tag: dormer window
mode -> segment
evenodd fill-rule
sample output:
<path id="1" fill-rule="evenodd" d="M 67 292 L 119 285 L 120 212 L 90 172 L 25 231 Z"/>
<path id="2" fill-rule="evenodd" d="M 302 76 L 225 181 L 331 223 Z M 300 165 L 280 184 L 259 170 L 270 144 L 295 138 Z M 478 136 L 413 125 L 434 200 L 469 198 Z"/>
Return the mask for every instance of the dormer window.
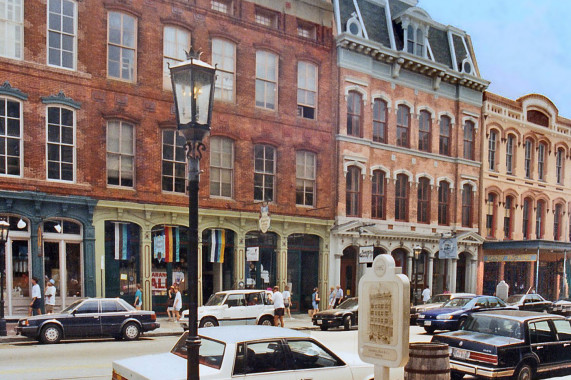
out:
<path id="1" fill-rule="evenodd" d="M 298 19 L 297 32 L 298 36 L 311 39 L 314 40 L 316 39 L 316 29 L 315 25 L 313 25 L 306 23 L 302 22 Z"/>
<path id="2" fill-rule="evenodd" d="M 258 8 L 260 9 L 256 9 L 255 19 L 256 23 L 272 28 L 277 29 L 278 27 L 278 15 L 275 13 L 269 10 Z"/>
<path id="3" fill-rule="evenodd" d="M 407 28 L 407 38 L 406 36 L 407 43 L 407 51 L 408 53 L 423 57 L 424 55 L 424 34 L 423 30 L 419 27 L 414 27 L 410 24 Z"/>

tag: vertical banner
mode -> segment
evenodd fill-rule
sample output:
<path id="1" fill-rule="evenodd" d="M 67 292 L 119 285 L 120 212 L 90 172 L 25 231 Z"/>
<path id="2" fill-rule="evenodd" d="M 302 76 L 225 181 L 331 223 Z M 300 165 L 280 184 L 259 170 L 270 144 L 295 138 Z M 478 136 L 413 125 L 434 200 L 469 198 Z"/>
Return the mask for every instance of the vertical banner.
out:
<path id="1" fill-rule="evenodd" d="M 121 234 L 122 240 L 121 244 L 122 242 L 121 260 L 127 260 L 128 256 L 128 225 L 126 224 L 122 224 L 122 236 Z"/>
<path id="2" fill-rule="evenodd" d="M 114 249 L 114 258 L 115 260 L 119 260 L 120 258 L 120 236 L 119 223 L 115 223 L 114 226 L 115 224 Z"/>
<path id="3" fill-rule="evenodd" d="M 175 245 L 176 243 L 175 252 L 175 256 L 174 261 L 176 262 L 180 262 L 180 236 L 179 227 L 175 227 Z"/>
<path id="4" fill-rule="evenodd" d="M 156 259 L 160 262 L 164 261 L 165 256 L 164 251 L 165 253 L 165 239 L 164 235 L 160 234 L 161 235 L 156 235 L 153 240 L 154 246 L 154 259 Z"/>
<path id="5" fill-rule="evenodd" d="M 210 262 L 223 263 L 224 261 L 225 239 L 225 230 L 214 229 L 211 230 L 210 253 Z"/>
<path id="6" fill-rule="evenodd" d="M 172 227 L 167 226 L 166 225 L 164 229 L 165 233 L 165 262 L 172 262 L 173 260 L 173 240 Z"/>

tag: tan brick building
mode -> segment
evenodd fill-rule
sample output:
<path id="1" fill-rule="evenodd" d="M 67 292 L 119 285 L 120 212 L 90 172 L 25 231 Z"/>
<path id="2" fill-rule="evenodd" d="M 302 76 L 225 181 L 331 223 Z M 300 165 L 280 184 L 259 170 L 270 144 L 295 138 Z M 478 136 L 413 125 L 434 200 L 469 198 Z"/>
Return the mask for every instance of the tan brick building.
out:
<path id="1" fill-rule="evenodd" d="M 478 252 L 482 239 L 478 234 L 478 220 L 480 161 L 481 109 L 484 91 L 489 83 L 480 77 L 470 38 L 463 30 L 440 24 L 419 7 L 416 0 L 358 1 L 334 0 L 336 40 L 339 70 L 339 115 L 336 135 L 338 192 L 336 224 L 332 230 L 330 267 L 331 279 L 353 296 L 366 264 L 359 262 L 359 247 L 374 246 L 375 254 L 390 253 L 419 293 L 426 285 L 431 287 L 433 294 L 444 291 L 476 291 Z M 443 236 L 455 235 L 458 241 L 459 259 L 439 259 L 439 240 Z M 416 268 L 413 254 L 415 246 L 421 251 Z"/>
<path id="2" fill-rule="evenodd" d="M 219 65 L 212 128 L 202 163 L 199 227 L 202 240 L 200 285 L 203 298 L 215 291 L 240 286 L 292 285 L 295 310 L 309 307 L 312 288 L 319 285 L 323 291 L 328 286 L 329 232 L 335 214 L 334 158 L 334 55 L 332 35 L 332 6 L 328 1 L 200 0 L 136 0 L 130 1 L 14 0 L 0 19 L 7 32 L 0 39 L 0 134 L 2 146 L 0 161 L 0 215 L 9 218 L 12 229 L 7 247 L 7 315 L 21 314 L 28 298 L 31 276 L 56 279 L 58 307 L 69 304 L 74 296 L 119 296 L 132 300 L 137 281 L 143 284 L 145 309 L 164 310 L 167 283 L 177 282 L 185 290 L 188 210 L 185 188 L 185 157 L 181 141 L 177 137 L 168 64 L 182 60 L 191 43 L 203 50 L 202 60 Z M 258 220 L 262 203 L 267 204 L 272 224 L 267 234 L 259 231 Z M 248 247 L 259 248 L 258 260 L 245 260 Z M 211 253 L 213 236 L 224 250 Z"/>
<path id="3" fill-rule="evenodd" d="M 564 259 L 570 256 L 569 220 L 571 200 L 571 179 L 569 173 L 571 138 L 571 120 L 560 116 L 557 106 L 544 96 L 532 93 L 514 101 L 486 91 L 484 106 L 485 134 L 480 135 L 483 149 L 483 172 L 480 205 L 482 211 L 480 221 L 482 234 L 486 239 L 483 248 L 484 268 L 480 291 L 486 294 L 493 294 L 498 281 L 505 280 L 510 287 L 510 294 L 524 293 L 531 289 L 536 289 L 538 293 L 549 299 L 557 299 L 562 295 L 565 278 L 564 269 Z"/>

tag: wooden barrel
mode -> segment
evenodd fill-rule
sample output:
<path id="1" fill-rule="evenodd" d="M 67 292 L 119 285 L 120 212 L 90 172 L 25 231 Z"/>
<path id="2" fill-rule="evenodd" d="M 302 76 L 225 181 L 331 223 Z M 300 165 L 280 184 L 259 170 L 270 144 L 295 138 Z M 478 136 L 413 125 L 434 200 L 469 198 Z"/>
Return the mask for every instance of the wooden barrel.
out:
<path id="1" fill-rule="evenodd" d="M 450 366 L 448 345 L 441 343 L 409 343 L 409 360 L 405 367 L 405 380 L 450 380 Z"/>

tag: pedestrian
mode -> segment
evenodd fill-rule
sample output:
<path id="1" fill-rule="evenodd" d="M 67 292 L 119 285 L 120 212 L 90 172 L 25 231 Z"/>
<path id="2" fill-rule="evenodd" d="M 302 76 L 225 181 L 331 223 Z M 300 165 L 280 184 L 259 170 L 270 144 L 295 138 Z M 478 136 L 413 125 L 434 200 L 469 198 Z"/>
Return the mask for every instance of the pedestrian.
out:
<path id="1" fill-rule="evenodd" d="M 333 308 L 335 305 L 335 298 L 336 292 L 335 287 L 331 287 L 330 290 L 330 292 L 328 298 L 328 309 L 333 309 Z"/>
<path id="2" fill-rule="evenodd" d="M 337 285 L 336 290 L 335 300 L 335 304 L 334 307 L 336 307 L 342 302 L 343 298 L 344 295 L 343 290 L 340 285 Z"/>
<path id="3" fill-rule="evenodd" d="M 175 318 L 174 313 L 174 306 L 173 308 L 174 303 L 175 293 L 174 286 L 171 285 L 168 291 L 167 307 L 168 321 L 174 321 Z"/>
<path id="4" fill-rule="evenodd" d="M 33 315 L 34 311 L 36 311 L 36 315 L 41 315 L 41 308 L 42 304 L 41 289 L 38 283 L 38 281 L 37 277 L 33 277 L 32 280 L 32 301 L 29 306 L 29 316 Z"/>
<path id="5" fill-rule="evenodd" d="M 283 292 L 282 293 L 284 302 L 285 312 L 288 316 L 290 320 L 293 319 L 291 315 L 290 306 L 291 308 L 291 294 L 289 290 L 289 286 L 286 285 Z"/>
<path id="6" fill-rule="evenodd" d="M 141 310 L 142 304 L 142 289 L 140 284 L 138 282 L 137 286 L 137 290 L 135 294 L 135 300 L 134 305 L 137 310 Z"/>
<path id="7" fill-rule="evenodd" d="M 273 296 L 272 296 L 274 307 L 274 325 L 277 327 L 281 325 L 282 329 L 284 326 L 284 320 L 283 320 L 285 305 L 283 296 L 281 292 L 279 292 L 279 287 L 274 285 L 273 292 Z"/>
<path id="8" fill-rule="evenodd" d="M 424 304 L 427 304 L 431 297 L 431 291 L 428 284 L 422 292 L 422 299 Z"/>
<path id="9" fill-rule="evenodd" d="M 45 301 L 46 313 L 48 314 L 52 314 L 54 309 L 55 304 L 56 292 L 55 282 L 54 279 L 50 279 L 47 283 L 47 286 L 45 290 Z"/>
<path id="10" fill-rule="evenodd" d="M 319 310 L 319 305 L 320 299 L 317 286 L 313 289 L 312 300 L 312 308 L 313 306 L 312 318 Z"/>
<path id="11" fill-rule="evenodd" d="M 175 296 L 173 306 L 174 311 L 174 315 L 177 321 L 181 320 L 180 319 L 180 311 L 182 307 L 182 297 L 180 292 L 178 286 L 175 286 Z"/>

